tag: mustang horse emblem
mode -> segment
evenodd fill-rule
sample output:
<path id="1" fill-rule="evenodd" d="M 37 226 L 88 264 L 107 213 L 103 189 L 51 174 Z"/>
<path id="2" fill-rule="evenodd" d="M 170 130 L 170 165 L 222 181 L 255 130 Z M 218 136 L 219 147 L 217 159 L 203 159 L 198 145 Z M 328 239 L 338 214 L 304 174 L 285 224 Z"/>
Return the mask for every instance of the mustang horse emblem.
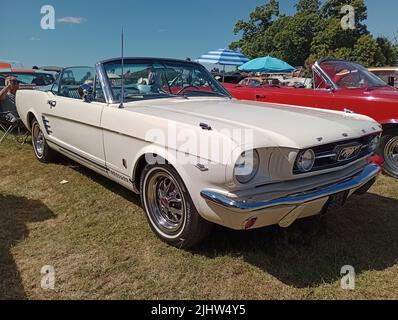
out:
<path id="1" fill-rule="evenodd" d="M 338 161 L 346 161 L 356 156 L 361 149 L 361 147 L 360 145 L 356 145 L 356 146 L 347 147 L 341 150 L 341 151 L 338 157 Z"/>

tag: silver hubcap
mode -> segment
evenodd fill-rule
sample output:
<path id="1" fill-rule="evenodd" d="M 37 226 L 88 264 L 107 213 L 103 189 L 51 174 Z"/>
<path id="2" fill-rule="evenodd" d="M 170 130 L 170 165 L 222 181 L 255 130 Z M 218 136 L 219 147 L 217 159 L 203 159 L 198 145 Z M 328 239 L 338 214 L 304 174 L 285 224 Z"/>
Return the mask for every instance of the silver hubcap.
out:
<path id="1" fill-rule="evenodd" d="M 45 141 L 44 136 L 38 125 L 35 125 L 33 129 L 33 141 L 35 150 L 38 157 L 41 158 L 43 155 L 44 151 L 44 147 Z"/>
<path id="2" fill-rule="evenodd" d="M 386 145 L 385 150 L 385 160 L 389 167 L 394 170 L 395 173 L 398 173 L 398 137 L 393 137 L 395 138 L 390 139 Z"/>
<path id="3" fill-rule="evenodd" d="M 164 172 L 158 172 L 149 178 L 147 192 L 147 202 L 149 214 L 151 215 L 151 220 L 164 232 L 168 234 L 173 234 L 179 232 L 184 223 L 186 215 L 185 212 L 185 207 L 182 192 L 176 181 L 171 176 Z"/>

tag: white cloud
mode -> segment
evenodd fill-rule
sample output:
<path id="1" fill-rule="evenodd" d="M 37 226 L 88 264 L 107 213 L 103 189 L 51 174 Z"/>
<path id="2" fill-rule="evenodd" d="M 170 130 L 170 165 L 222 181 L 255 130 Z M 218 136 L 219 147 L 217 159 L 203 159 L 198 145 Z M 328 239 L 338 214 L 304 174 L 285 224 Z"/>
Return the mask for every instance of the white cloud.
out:
<path id="1" fill-rule="evenodd" d="M 82 17 L 65 17 L 57 19 L 57 22 L 61 23 L 72 24 L 81 24 L 87 21 L 87 19 Z"/>
<path id="2" fill-rule="evenodd" d="M 36 37 L 32 37 L 31 36 L 30 41 L 40 41 L 41 39 Z"/>

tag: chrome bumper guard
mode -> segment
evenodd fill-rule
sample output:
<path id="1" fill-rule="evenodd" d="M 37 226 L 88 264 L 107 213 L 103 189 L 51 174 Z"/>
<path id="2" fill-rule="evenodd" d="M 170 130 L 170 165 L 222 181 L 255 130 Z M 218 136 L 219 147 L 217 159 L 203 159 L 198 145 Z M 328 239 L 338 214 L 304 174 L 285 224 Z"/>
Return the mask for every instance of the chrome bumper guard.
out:
<path id="1" fill-rule="evenodd" d="M 351 177 L 336 183 L 305 192 L 294 194 L 284 197 L 271 200 L 257 201 L 228 197 L 222 194 L 209 190 L 205 190 L 201 192 L 201 195 L 205 200 L 235 212 L 244 212 L 242 213 L 257 211 L 273 207 L 287 205 L 294 205 L 298 206 L 303 204 L 309 202 L 330 196 L 341 192 L 348 191 L 360 188 L 368 183 L 378 175 L 381 171 L 381 166 L 372 163 L 367 165 L 362 171 Z"/>

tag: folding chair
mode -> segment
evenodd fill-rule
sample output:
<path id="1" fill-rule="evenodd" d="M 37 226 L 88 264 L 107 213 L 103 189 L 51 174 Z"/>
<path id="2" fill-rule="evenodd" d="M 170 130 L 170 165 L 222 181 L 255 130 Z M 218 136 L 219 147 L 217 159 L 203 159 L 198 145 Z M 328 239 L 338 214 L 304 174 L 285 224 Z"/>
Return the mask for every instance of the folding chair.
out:
<path id="1" fill-rule="evenodd" d="M 21 129 L 23 125 L 21 121 L 17 116 L 10 112 L 0 112 L 0 127 L 4 132 L 0 139 L 0 144 L 4 141 L 6 137 L 16 130 L 18 131 L 18 136 L 20 135 L 21 131 Z"/>

